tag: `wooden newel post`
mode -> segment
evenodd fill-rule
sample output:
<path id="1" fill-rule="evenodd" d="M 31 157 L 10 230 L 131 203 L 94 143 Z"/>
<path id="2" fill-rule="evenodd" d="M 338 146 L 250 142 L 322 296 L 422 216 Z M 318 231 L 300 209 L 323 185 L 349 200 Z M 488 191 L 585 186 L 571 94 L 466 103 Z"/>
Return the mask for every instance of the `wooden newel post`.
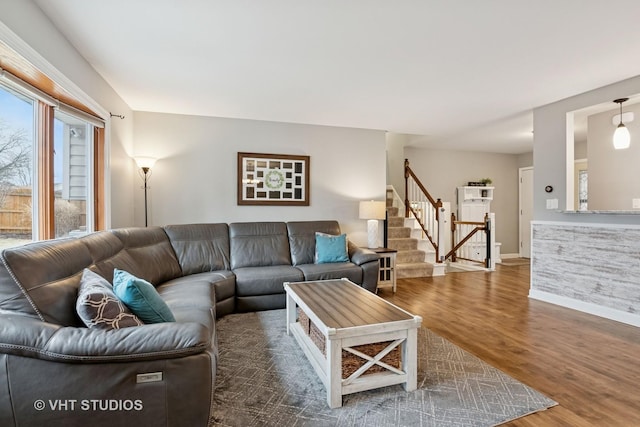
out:
<path id="1" fill-rule="evenodd" d="M 452 247 L 455 247 L 456 243 L 455 237 L 456 225 L 456 218 L 455 213 L 451 212 L 451 243 Z M 456 255 L 456 251 L 453 251 L 451 255 L 451 261 L 455 263 L 457 259 Z"/>
<path id="2" fill-rule="evenodd" d="M 484 222 L 485 222 L 486 244 L 486 251 L 485 268 L 490 269 L 492 265 L 491 259 L 492 255 L 492 237 L 491 239 L 492 234 L 491 221 L 488 213 L 485 213 Z"/>
<path id="3" fill-rule="evenodd" d="M 410 174 L 409 173 L 409 163 L 408 159 L 405 159 L 404 164 L 405 189 L 405 218 L 409 217 L 410 208 L 409 201 L 409 187 L 408 182 Z"/>

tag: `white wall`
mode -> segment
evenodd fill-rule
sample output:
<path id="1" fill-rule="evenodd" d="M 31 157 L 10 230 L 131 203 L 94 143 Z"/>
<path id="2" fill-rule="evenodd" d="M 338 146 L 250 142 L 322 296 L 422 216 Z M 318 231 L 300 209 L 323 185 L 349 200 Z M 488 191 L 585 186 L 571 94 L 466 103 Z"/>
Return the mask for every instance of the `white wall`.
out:
<path id="1" fill-rule="evenodd" d="M 149 225 L 204 222 L 276 221 L 335 219 L 339 221 L 342 229 L 357 244 L 366 245 L 366 221 L 358 219 L 358 202 L 369 199 L 384 200 L 386 183 L 385 150 L 385 132 L 378 131 L 222 118 L 141 112 L 134 113 L 135 154 L 155 157 L 159 159 L 152 171 L 149 194 Z M 237 152 L 250 152 L 301 155 L 310 155 L 310 207 L 285 206 L 237 206 Z M 135 200 L 136 225 L 144 224 L 144 204 L 141 178 L 136 177 L 131 186 L 136 187 Z"/>
<path id="2" fill-rule="evenodd" d="M 519 154 L 517 157 L 518 167 L 521 168 L 529 167 L 533 167 L 533 151 L 531 151 L 531 152 Z"/>
<path id="3" fill-rule="evenodd" d="M 518 253 L 518 177 L 519 159 L 517 155 L 447 150 L 439 150 L 405 147 L 405 156 L 410 162 L 410 166 L 434 198 L 440 198 L 444 202 L 451 202 L 451 208 L 454 213 L 456 209 L 456 187 L 465 185 L 470 181 L 478 181 L 483 178 L 492 178 L 494 188 L 494 199 L 491 204 L 491 209 L 496 215 L 496 241 L 502 242 L 501 253 L 505 254 Z"/>
<path id="4" fill-rule="evenodd" d="M 0 40 L 48 75 L 53 80 L 84 102 L 88 99 L 98 105 L 105 114 L 107 123 L 107 140 L 108 167 L 107 172 L 109 176 L 108 191 L 110 210 L 108 214 L 109 226 L 118 227 L 133 225 L 133 190 L 131 182 L 134 171 L 129 158 L 132 147 L 133 124 L 131 110 L 115 92 L 62 35 L 34 3 L 29 0 L 2 0 L 0 7 Z M 118 114 L 126 115 L 127 119 L 110 121 L 108 111 Z"/>
<path id="5" fill-rule="evenodd" d="M 387 144 L 387 184 L 392 185 L 400 197 L 404 200 L 405 194 L 405 180 L 404 175 L 405 147 L 409 142 L 409 135 L 403 134 L 392 133 L 388 132 L 386 136 Z"/>

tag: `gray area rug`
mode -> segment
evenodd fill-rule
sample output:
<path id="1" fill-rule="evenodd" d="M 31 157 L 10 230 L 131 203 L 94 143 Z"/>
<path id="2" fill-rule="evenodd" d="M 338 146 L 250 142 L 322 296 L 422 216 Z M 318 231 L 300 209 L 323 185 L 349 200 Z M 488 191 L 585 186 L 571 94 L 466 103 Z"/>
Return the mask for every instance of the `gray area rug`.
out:
<path id="1" fill-rule="evenodd" d="M 368 426 L 492 426 L 557 405 L 554 401 L 496 369 L 425 328 L 418 331 L 418 390 L 408 393 L 399 385 L 348 395 L 343 398 L 343 407 L 331 410 L 327 405 L 325 388 L 293 337 L 286 334 L 286 315 L 284 310 L 226 315 L 217 323 L 220 354 L 214 399 L 214 415 L 210 425 L 223 426 Z"/>

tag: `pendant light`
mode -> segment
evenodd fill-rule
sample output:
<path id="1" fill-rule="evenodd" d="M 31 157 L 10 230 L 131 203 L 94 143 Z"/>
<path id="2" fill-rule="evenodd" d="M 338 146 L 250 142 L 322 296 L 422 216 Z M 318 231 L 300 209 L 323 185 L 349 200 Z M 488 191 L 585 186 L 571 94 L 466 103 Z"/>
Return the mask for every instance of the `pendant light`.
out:
<path id="1" fill-rule="evenodd" d="M 627 128 L 622 121 L 622 103 L 626 102 L 629 98 L 621 98 L 613 101 L 614 103 L 618 103 L 620 106 L 620 122 L 615 131 L 613 135 L 613 144 L 615 149 L 627 149 L 630 145 L 630 134 Z"/>

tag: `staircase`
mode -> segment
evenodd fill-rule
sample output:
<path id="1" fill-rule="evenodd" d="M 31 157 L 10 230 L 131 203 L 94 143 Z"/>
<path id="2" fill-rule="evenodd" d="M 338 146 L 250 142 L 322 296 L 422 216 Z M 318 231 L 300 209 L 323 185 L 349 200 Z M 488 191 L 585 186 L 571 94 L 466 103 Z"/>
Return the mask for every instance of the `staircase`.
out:
<path id="1" fill-rule="evenodd" d="M 493 215 L 488 213 L 484 222 L 455 221 L 455 216 L 450 213 L 450 204 L 432 197 L 411 168 L 408 159 L 405 159 L 405 188 L 404 201 L 391 184 L 387 186 L 386 195 L 387 217 L 387 247 L 396 250 L 396 278 L 407 278 L 437 276 L 444 276 L 448 263 L 444 261 L 451 257 L 455 260 L 456 252 L 479 232 L 484 233 L 488 241 L 495 238 L 491 230 L 495 229 Z M 458 240 L 454 239 L 454 232 L 461 226 L 471 225 L 475 227 L 462 235 Z M 497 246 L 487 244 L 485 263 L 493 265 L 490 247 Z M 451 242 L 446 238 L 447 228 L 452 235 Z"/>
<path id="2" fill-rule="evenodd" d="M 388 241 L 387 246 L 398 251 L 396 257 L 396 278 L 405 278 L 428 277 L 433 275 L 433 264 L 425 261 L 428 256 L 427 248 L 419 249 L 425 246 L 423 241 L 420 235 L 422 231 L 411 226 L 414 220 L 400 216 L 399 208 L 392 206 L 393 199 L 387 199 L 388 229 Z M 432 255 L 435 253 L 430 251 Z"/>

